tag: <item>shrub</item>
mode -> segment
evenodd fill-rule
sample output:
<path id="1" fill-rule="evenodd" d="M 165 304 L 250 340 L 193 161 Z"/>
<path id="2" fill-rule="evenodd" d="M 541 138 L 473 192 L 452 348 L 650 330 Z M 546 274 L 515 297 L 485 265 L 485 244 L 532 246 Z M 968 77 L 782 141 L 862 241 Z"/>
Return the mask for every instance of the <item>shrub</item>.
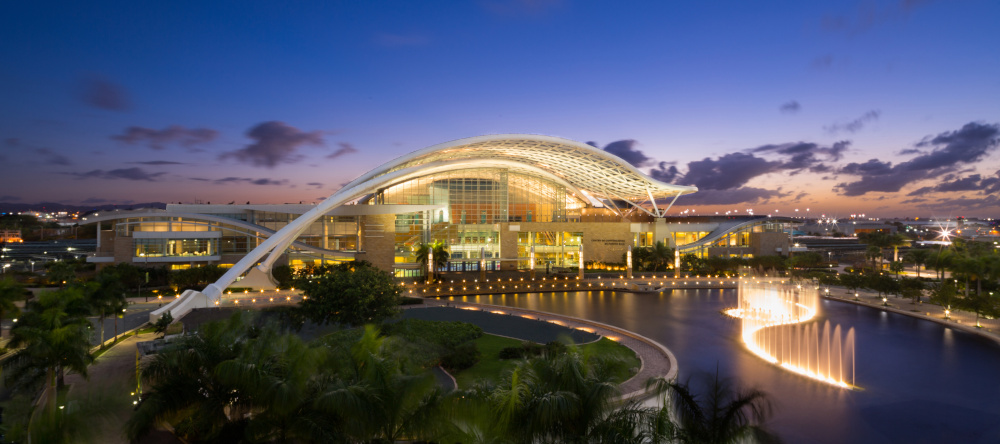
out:
<path id="1" fill-rule="evenodd" d="M 441 365 L 450 372 L 457 372 L 471 367 L 479 361 L 481 354 L 474 342 L 469 341 L 458 345 L 451 353 L 442 357 L 441 361 Z"/>
<path id="2" fill-rule="evenodd" d="M 481 337 L 483 333 L 481 328 L 472 324 L 456 321 L 431 321 L 415 319 L 407 319 L 402 321 L 386 325 L 384 331 L 386 335 L 397 336 L 413 342 L 426 342 L 444 347 L 450 352 L 461 344 Z"/>
<path id="3" fill-rule="evenodd" d="M 566 344 L 558 341 L 553 341 L 543 345 L 545 346 L 526 341 L 519 346 L 515 347 L 508 347 L 501 349 L 497 357 L 502 360 L 511 359 L 521 359 L 538 357 L 544 355 L 550 357 L 557 356 L 566 352 L 567 348 Z"/>

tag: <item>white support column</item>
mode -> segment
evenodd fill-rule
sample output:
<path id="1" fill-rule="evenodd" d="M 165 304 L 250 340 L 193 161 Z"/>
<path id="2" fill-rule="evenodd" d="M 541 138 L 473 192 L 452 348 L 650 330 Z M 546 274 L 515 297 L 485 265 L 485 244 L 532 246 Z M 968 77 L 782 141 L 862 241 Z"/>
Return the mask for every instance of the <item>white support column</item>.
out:
<path id="1" fill-rule="evenodd" d="M 656 217 L 661 217 L 656 201 L 652 195 L 651 191 L 647 188 L 646 187 L 646 191 L 651 203 L 652 203 L 653 207 Z"/>
<path id="2" fill-rule="evenodd" d="M 665 216 L 669 210 L 674 204 L 676 201 L 682 194 L 683 193 L 679 192 L 678 193 L 673 199 L 666 209 L 663 211 L 663 215 Z"/>

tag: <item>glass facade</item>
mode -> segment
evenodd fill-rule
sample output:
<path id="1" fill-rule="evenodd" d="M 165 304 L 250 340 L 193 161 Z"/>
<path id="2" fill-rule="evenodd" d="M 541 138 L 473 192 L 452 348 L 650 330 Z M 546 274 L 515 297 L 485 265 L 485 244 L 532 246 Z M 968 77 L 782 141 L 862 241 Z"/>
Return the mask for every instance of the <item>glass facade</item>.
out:
<path id="1" fill-rule="evenodd" d="M 176 237 L 168 239 L 134 239 L 136 257 L 174 257 L 215 256 L 223 254 L 245 254 L 251 251 L 266 239 L 268 234 L 247 227 L 218 222 L 165 216 L 161 217 L 125 218 L 117 221 L 115 226 L 116 236 L 131 237 L 133 232 L 165 232 L 176 233 Z M 297 240 L 313 247 L 337 251 L 358 251 L 358 225 L 356 216 L 325 216 L 312 223 Z M 298 214 L 260 211 L 252 211 L 248 213 L 214 214 L 209 215 L 253 223 L 262 222 L 262 226 L 277 231 L 299 216 Z M 319 253 L 304 251 L 291 247 L 289 251 L 289 263 L 293 265 L 308 263 L 335 262 Z M 222 231 L 219 239 L 210 239 L 210 246 L 191 244 L 191 241 L 209 241 L 205 239 L 184 239 L 184 232 Z"/>
<path id="2" fill-rule="evenodd" d="M 535 255 L 535 269 L 543 269 L 550 267 L 579 267 L 579 250 L 583 236 L 583 232 L 540 231 L 538 232 L 519 232 L 517 245 L 518 251 L 518 268 L 525 269 L 530 268 L 530 256 L 531 248 L 534 247 Z"/>
<path id="3" fill-rule="evenodd" d="M 502 169 L 481 168 L 454 171 L 426 176 L 392 186 L 376 194 L 368 204 L 402 204 L 445 205 L 441 210 L 397 215 L 395 221 L 395 261 L 396 265 L 407 264 L 412 268 L 415 264 L 414 252 L 421 243 L 439 241 L 447 245 L 456 267 L 478 269 L 478 260 L 482 257 L 488 259 L 499 258 L 499 222 L 551 222 L 566 221 L 568 212 L 582 208 L 585 204 L 567 191 L 565 186 L 543 178 Z M 487 268 L 492 269 L 496 264 L 488 260 Z"/>
<path id="4" fill-rule="evenodd" d="M 134 239 L 135 253 L 135 257 L 187 257 L 210 256 L 218 255 L 218 239 L 166 239 L 156 238 L 154 239 Z"/>

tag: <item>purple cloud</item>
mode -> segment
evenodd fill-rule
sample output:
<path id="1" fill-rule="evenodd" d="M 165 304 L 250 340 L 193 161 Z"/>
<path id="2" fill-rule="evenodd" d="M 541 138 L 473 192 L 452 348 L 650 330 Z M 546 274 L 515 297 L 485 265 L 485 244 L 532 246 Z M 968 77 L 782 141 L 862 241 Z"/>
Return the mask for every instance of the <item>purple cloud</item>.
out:
<path id="1" fill-rule="evenodd" d="M 841 124 L 835 124 L 827 126 L 824 126 L 824 130 L 831 134 L 835 134 L 839 132 L 845 132 L 854 133 L 860 130 L 869 123 L 877 120 L 880 116 L 880 111 L 876 110 L 872 110 L 867 112 L 860 117 L 849 122 Z"/>
<path id="2" fill-rule="evenodd" d="M 343 155 L 358 152 L 358 150 L 350 144 L 345 142 L 340 142 L 337 144 L 341 147 L 325 157 L 328 159 L 334 159 Z"/>
<path id="3" fill-rule="evenodd" d="M 317 131 L 305 132 L 279 121 L 270 121 L 258 124 L 247 132 L 247 136 L 255 141 L 255 142 L 239 150 L 228 152 L 221 155 L 220 159 L 234 158 L 239 161 L 257 166 L 272 168 L 281 163 L 295 163 L 303 158 L 296 152 L 301 145 L 309 145 L 320 146 L 324 145 L 323 132 Z"/>
<path id="4" fill-rule="evenodd" d="M 211 142 L 217 138 L 219 132 L 206 128 L 193 128 L 189 129 L 179 125 L 172 125 L 161 130 L 134 126 L 127 127 L 122 134 L 111 136 L 111 139 L 132 145 L 145 145 L 154 150 L 163 150 L 167 144 L 177 143 L 186 148 L 191 148 L 196 145 Z"/>
<path id="5" fill-rule="evenodd" d="M 766 203 L 772 199 L 786 197 L 790 193 L 784 193 L 779 190 L 770 190 L 752 187 L 740 187 L 731 189 L 705 189 L 693 194 L 681 196 L 676 203 L 679 205 L 722 205 L 745 204 L 753 204 Z"/>
<path id="6" fill-rule="evenodd" d="M 737 152 L 724 155 L 716 159 L 706 158 L 700 161 L 693 161 L 688 163 L 688 171 L 678 183 L 689 185 L 694 185 L 703 190 L 726 190 L 740 187 L 755 177 L 780 170 L 783 164 L 779 161 L 769 161 L 750 154 Z"/>
<path id="7" fill-rule="evenodd" d="M 863 176 L 858 181 L 838 184 L 836 188 L 845 196 L 857 196 L 876 191 L 885 192 L 898 192 L 902 187 L 917 181 L 953 172 L 962 164 L 973 164 L 984 158 L 997 147 L 1000 134 L 1000 125 L 972 122 L 955 131 L 941 133 L 933 138 L 929 137 L 915 145 L 922 148 L 931 148 L 930 152 L 916 157 L 908 161 L 894 165 L 890 162 L 884 162 L 873 158 L 864 164 L 851 163 L 840 170 L 840 173 Z"/>
<path id="8" fill-rule="evenodd" d="M 117 169 L 106 171 L 98 169 L 82 173 L 75 173 L 71 172 L 66 174 L 77 177 L 79 179 L 88 179 L 93 178 L 114 180 L 115 179 L 121 179 L 137 181 L 155 181 L 161 176 L 165 175 L 165 172 L 150 173 L 138 167 L 131 167 L 133 168 Z"/>
<path id="9" fill-rule="evenodd" d="M 799 112 L 801 109 L 801 105 L 795 99 L 790 101 L 783 104 L 779 107 L 779 111 L 783 113 L 793 114 Z"/>
<path id="10" fill-rule="evenodd" d="M 100 75 L 93 74 L 86 77 L 82 80 L 80 99 L 86 104 L 99 109 L 118 111 L 128 110 L 131 106 L 126 90 L 119 85 Z"/>
<path id="11" fill-rule="evenodd" d="M 264 178 L 257 179 L 240 177 L 227 177 L 225 178 L 217 179 L 212 182 L 216 184 L 239 183 L 246 183 L 254 185 L 283 185 L 288 183 L 288 180 L 275 180 Z M 200 180 L 196 178 L 191 178 L 195 180 Z"/>
<path id="12" fill-rule="evenodd" d="M 46 148 L 34 148 L 32 151 L 44 157 L 46 164 L 53 165 L 68 166 L 74 164 L 71 160 L 65 156 L 50 149 Z"/>
<path id="13" fill-rule="evenodd" d="M 642 152 L 636 148 L 639 142 L 629 139 L 611 142 L 602 149 L 624 160 L 635 167 L 639 167 L 644 165 L 653 160 Z M 596 147 L 593 141 L 587 143 Z"/>

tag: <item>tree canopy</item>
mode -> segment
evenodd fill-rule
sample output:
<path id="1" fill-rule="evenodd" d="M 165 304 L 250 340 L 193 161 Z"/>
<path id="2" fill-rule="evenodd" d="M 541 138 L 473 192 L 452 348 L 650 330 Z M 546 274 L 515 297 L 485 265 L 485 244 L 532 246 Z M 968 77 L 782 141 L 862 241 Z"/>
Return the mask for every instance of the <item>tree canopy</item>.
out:
<path id="1" fill-rule="evenodd" d="M 401 299 L 402 287 L 395 283 L 391 275 L 364 261 L 340 264 L 329 268 L 324 274 L 308 278 L 300 278 L 295 286 L 303 290 L 304 298 L 300 303 L 303 314 L 314 322 L 323 324 L 337 323 L 355 326 L 371 323 L 377 323 L 394 316 L 398 313 Z"/>

